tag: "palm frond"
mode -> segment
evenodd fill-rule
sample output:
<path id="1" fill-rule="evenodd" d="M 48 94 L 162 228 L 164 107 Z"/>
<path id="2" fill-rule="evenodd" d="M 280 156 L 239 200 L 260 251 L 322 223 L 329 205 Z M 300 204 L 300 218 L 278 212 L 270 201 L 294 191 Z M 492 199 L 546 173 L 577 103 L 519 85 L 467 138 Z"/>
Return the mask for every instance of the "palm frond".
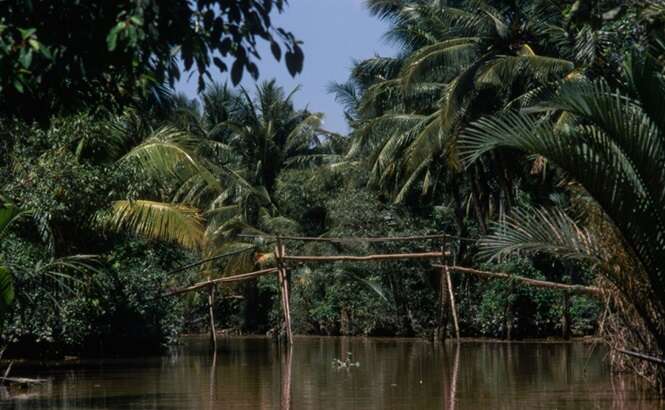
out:
<path id="1" fill-rule="evenodd" d="M 141 144 L 133 149 L 123 157 L 120 161 L 136 161 L 146 172 L 157 177 L 169 176 L 182 181 L 190 177 L 192 173 L 199 173 L 209 184 L 217 189 L 221 189 L 218 181 L 209 171 L 201 159 L 197 157 L 196 152 L 199 143 L 188 134 L 172 128 L 166 127 L 157 131 Z"/>
<path id="2" fill-rule="evenodd" d="M 29 214 L 29 212 L 20 210 L 19 208 L 9 204 L 0 205 L 0 238 L 6 235 L 10 226 L 18 220 L 23 216 Z"/>
<path id="3" fill-rule="evenodd" d="M 409 88 L 415 80 L 422 79 L 424 76 L 431 77 L 433 72 L 445 70 L 452 72 L 459 71 L 475 61 L 478 58 L 480 37 L 466 37 L 447 40 L 422 48 L 414 53 L 406 62 L 402 70 L 401 75 L 404 88 Z"/>
<path id="4" fill-rule="evenodd" d="M 595 262 L 602 262 L 606 260 L 606 256 L 595 236 L 588 230 L 577 223 L 560 208 L 524 208 L 513 210 L 512 214 L 503 221 L 494 224 L 494 232 L 480 239 L 479 243 L 480 249 L 479 256 L 493 259 L 515 254 L 529 255 L 544 253 L 557 257 L 568 259 L 577 259 Z"/>
<path id="5" fill-rule="evenodd" d="M 114 202 L 111 216 L 107 222 L 110 227 L 116 231 L 127 230 L 137 235 L 151 239 L 175 242 L 189 249 L 198 249 L 202 244 L 204 230 L 199 212 L 197 209 L 177 204 L 143 200 L 131 201 L 122 200 Z"/>
<path id="6" fill-rule="evenodd" d="M 568 60 L 558 58 L 532 55 L 522 55 L 520 56 L 506 56 L 498 58 L 486 65 L 478 77 L 477 81 L 481 84 L 489 84 L 497 86 L 504 86 L 512 83 L 514 79 L 523 77 L 532 78 L 541 83 L 554 80 L 560 79 L 564 77 L 575 69 L 574 63 Z"/>

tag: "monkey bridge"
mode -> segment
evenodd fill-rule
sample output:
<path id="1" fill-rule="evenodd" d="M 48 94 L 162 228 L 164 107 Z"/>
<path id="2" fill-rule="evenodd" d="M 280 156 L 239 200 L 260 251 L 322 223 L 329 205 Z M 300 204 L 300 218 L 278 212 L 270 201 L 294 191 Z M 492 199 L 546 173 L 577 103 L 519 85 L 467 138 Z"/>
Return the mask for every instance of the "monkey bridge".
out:
<path id="1" fill-rule="evenodd" d="M 453 240 L 473 240 L 444 234 L 396 237 L 316 237 L 239 235 L 243 238 L 259 238 L 270 239 L 274 244 L 275 267 L 204 281 L 168 292 L 164 296 L 173 296 L 204 289 L 208 291 L 209 319 L 212 345 L 216 348 L 216 334 L 213 307 L 215 286 L 233 284 L 268 275 L 276 275 L 279 283 L 285 335 L 289 344 L 293 343 L 290 308 L 288 270 L 295 265 L 315 263 L 326 263 L 347 261 L 356 262 L 369 262 L 393 260 L 428 260 L 439 261 L 431 266 L 440 270 L 440 295 L 442 311 L 448 305 L 452 317 L 456 338 L 459 339 L 460 335 L 453 283 L 451 279 L 451 272 L 469 274 L 488 279 L 507 279 L 524 285 L 558 290 L 569 293 L 582 294 L 598 297 L 603 293 L 599 287 L 566 284 L 533 279 L 508 273 L 484 271 L 458 266 L 451 262 L 452 252 L 447 248 Z M 344 243 L 362 242 L 371 243 L 405 241 L 410 242 L 431 241 L 440 243 L 438 248 L 428 252 L 355 255 L 287 255 L 285 241 Z M 216 256 L 180 268 L 172 273 L 187 270 L 211 261 L 233 256 L 256 248 L 249 248 Z"/>

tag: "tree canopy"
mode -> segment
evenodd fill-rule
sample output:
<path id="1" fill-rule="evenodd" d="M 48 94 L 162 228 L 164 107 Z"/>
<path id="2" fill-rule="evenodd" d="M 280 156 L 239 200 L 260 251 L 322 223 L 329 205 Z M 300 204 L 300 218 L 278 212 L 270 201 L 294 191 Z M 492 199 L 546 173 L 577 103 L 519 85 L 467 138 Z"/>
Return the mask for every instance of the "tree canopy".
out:
<path id="1" fill-rule="evenodd" d="M 273 25 L 271 16 L 284 10 L 286 0 L 253 0 L 240 2 L 217 0 L 144 1 L 140 0 L 115 1 L 65 0 L 11 0 L 0 3 L 0 104 L 3 116 L 12 115 L 28 119 L 48 116 L 58 112 L 71 112 L 86 104 L 100 104 L 107 109 L 126 104 L 137 95 L 164 84 L 172 85 L 184 74 L 199 74 L 199 89 L 203 88 L 213 65 L 223 72 L 229 72 L 234 85 L 238 83 L 246 72 L 255 79 L 260 75 L 255 61 L 260 58 L 257 48 L 259 41 L 268 42 L 274 58 L 285 61 L 288 70 L 293 76 L 302 70 L 304 56 L 299 42 L 293 34 Z"/>

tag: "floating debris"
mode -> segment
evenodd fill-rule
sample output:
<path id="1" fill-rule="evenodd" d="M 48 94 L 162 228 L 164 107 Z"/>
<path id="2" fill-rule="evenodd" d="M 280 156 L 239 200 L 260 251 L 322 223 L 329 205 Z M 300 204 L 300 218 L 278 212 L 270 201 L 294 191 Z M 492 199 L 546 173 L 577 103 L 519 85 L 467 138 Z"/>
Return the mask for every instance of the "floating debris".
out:
<path id="1" fill-rule="evenodd" d="M 352 360 L 352 353 L 348 351 L 346 359 L 342 361 L 342 360 L 335 358 L 332 363 L 334 368 L 339 369 L 349 369 L 353 367 L 360 367 L 360 363 L 358 361 L 354 362 Z"/>

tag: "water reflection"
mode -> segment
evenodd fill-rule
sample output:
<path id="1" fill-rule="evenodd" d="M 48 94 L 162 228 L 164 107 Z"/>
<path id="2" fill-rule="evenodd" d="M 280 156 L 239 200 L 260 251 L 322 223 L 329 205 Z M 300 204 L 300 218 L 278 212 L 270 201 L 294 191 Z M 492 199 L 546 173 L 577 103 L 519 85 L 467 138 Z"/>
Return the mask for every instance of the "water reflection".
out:
<path id="1" fill-rule="evenodd" d="M 603 361 L 604 351 L 580 344 L 538 344 L 466 343 L 435 344 L 419 340 L 343 338 L 298 338 L 294 346 L 278 345 L 264 338 L 220 339 L 218 353 L 211 356 L 207 348 L 207 339 L 187 339 L 183 347 L 170 356 L 130 360 L 110 360 L 54 369 L 23 369 L 24 375 L 50 377 L 51 383 L 29 391 L 11 391 L 12 399 L 0 401 L 0 409 L 105 409 L 128 408 L 153 409 L 415 409 L 504 409 L 527 408 L 550 409 L 665 409 L 665 404 L 639 388 L 635 380 L 627 377 L 612 377 Z M 334 358 L 346 359 L 348 351 L 361 366 L 338 370 L 331 366 Z"/>

